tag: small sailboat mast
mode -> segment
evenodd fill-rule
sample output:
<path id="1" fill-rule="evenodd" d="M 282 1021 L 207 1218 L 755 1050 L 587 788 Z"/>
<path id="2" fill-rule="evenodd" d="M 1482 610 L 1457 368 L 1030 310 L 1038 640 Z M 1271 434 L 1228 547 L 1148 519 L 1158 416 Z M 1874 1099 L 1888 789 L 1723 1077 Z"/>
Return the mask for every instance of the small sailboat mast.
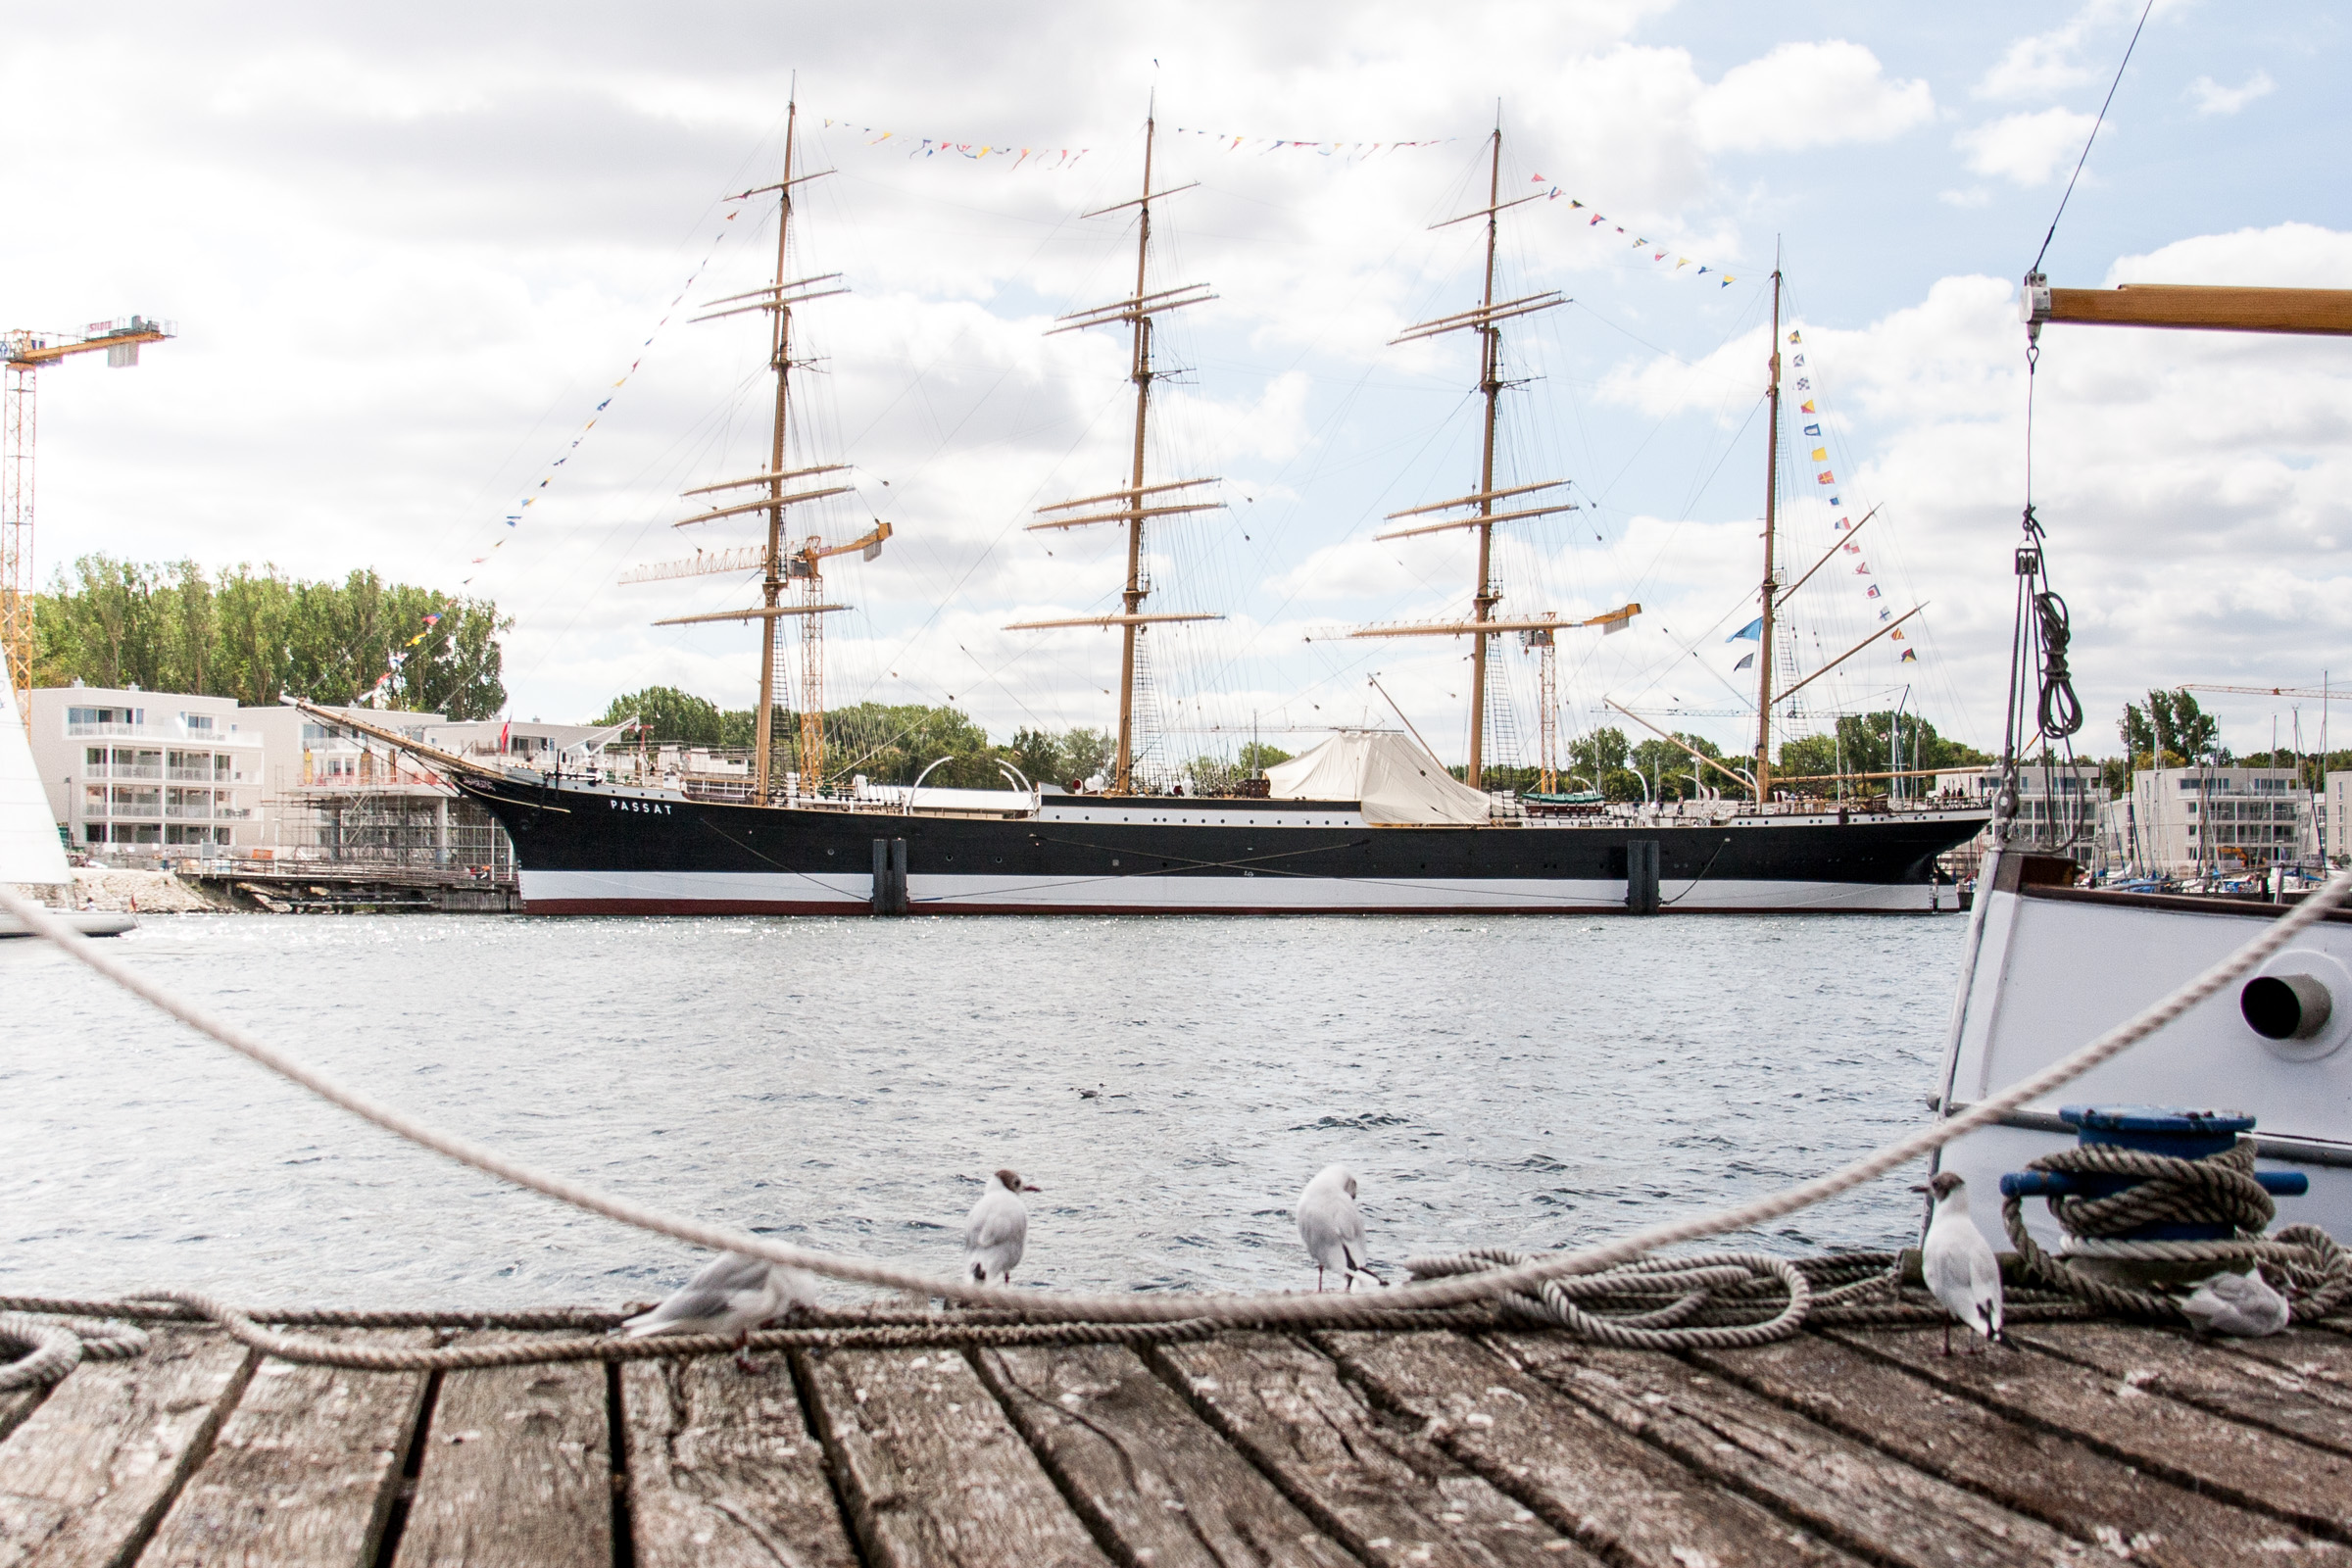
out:
<path id="1" fill-rule="evenodd" d="M 1149 257 L 1153 201 L 1193 187 L 1189 184 L 1155 191 L 1152 186 L 1155 132 L 1155 99 L 1147 116 L 1141 196 L 1085 216 L 1100 217 L 1133 207 L 1138 214 L 1135 284 L 1130 297 L 1060 317 L 1049 335 L 1121 322 L 1131 324 L 1131 379 L 1136 390 L 1129 484 L 1124 488 L 1042 507 L 1030 532 L 1110 522 L 1126 525 L 1126 565 L 1120 614 L 1011 623 L 1006 630 L 1032 630 L 1086 626 L 1119 626 L 1122 636 L 1117 750 L 1110 786 L 1112 794 L 1132 794 L 1138 747 L 1136 700 L 1141 632 L 1151 624 L 1222 619 L 1214 612 L 1144 612 L 1141 608 L 1152 591 L 1142 557 L 1146 518 L 1221 510 L 1225 503 L 1175 498 L 1162 505 L 1146 505 L 1147 499 L 1222 482 L 1213 476 L 1146 483 L 1147 447 L 1152 384 L 1159 374 L 1153 363 L 1154 316 L 1217 297 L 1201 283 L 1154 292 L 1149 290 Z"/>
<path id="2" fill-rule="evenodd" d="M 1760 638 L 1757 659 L 1758 682 L 1758 724 L 1754 765 L 1755 799 L 1760 806 L 1771 798 L 1770 737 L 1776 600 L 1775 561 L 1781 401 L 1781 321 L 1782 272 L 1776 257 L 1773 285 L 1768 389 L 1767 476 L 1763 538 L 1763 571 L 1761 587 Z"/>

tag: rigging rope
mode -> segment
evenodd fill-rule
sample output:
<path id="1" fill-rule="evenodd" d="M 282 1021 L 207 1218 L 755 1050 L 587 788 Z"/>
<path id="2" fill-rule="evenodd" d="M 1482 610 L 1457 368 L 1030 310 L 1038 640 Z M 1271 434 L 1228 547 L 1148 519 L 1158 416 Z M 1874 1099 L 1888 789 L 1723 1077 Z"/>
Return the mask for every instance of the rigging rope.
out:
<path id="1" fill-rule="evenodd" d="M 1476 1252 L 1415 1261 L 1413 1282 L 1378 1296 L 1378 1305 L 1344 1295 L 1094 1292 L 1049 1295 L 939 1276 L 887 1261 L 793 1247 L 741 1229 L 678 1215 L 536 1168 L 469 1139 L 447 1133 L 331 1079 L 249 1033 L 173 995 L 3 883 L 0 907 L 87 966 L 208 1037 L 382 1129 L 490 1175 L 628 1225 L 714 1250 L 730 1250 L 832 1278 L 1010 1311 L 1027 1323 L 1074 1325 L 1204 1323 L 1227 1328 L 1309 1329 L 1355 1326 L 1374 1313 L 1387 1325 L 1404 1326 L 1421 1311 L 1537 1297 L 1547 1316 L 1565 1321 L 1557 1302 L 1575 1302 L 1573 1279 L 1612 1271 L 1690 1268 L 1689 1259 L 1642 1260 L 1660 1249 L 1765 1224 L 1875 1180 L 2048 1095 L 2164 1027 L 2271 956 L 2352 892 L 2352 868 L 2346 868 L 2233 953 L 2147 1007 L 2046 1068 L 1827 1173 L 1753 1199 L 1642 1227 L 1610 1240 L 1542 1254 Z M 1762 1272 L 1780 1279 L 1791 1299 L 1798 1294 L 1777 1259 L 1763 1259 Z"/>
<path id="2" fill-rule="evenodd" d="M 2147 0 L 2113 79 L 2076 167 L 2069 180 L 2031 271 L 2038 272 L 2061 219 L 2118 88 L 2142 30 L 2156 0 Z"/>

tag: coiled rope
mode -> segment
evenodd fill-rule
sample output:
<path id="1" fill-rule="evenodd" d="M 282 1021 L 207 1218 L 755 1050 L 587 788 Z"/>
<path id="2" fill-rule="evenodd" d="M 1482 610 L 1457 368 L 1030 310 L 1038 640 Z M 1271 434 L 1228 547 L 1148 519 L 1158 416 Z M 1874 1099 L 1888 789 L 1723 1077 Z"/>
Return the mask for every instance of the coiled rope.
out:
<path id="1" fill-rule="evenodd" d="M 2054 1152 L 2028 1162 L 2029 1171 L 2133 1179 L 2138 1184 L 2109 1196 L 2047 1195 L 2047 1208 L 2070 1240 L 2066 1254 L 2053 1257 L 2034 1241 L 2025 1225 L 2022 1194 L 2005 1197 L 2001 1218 L 2028 1279 L 2107 1312 L 2172 1323 L 2189 1322 L 2177 1296 L 2116 1282 L 2074 1266 L 2075 1257 L 2241 1269 L 2251 1263 L 2284 1291 L 2295 1322 L 2327 1316 L 2352 1294 L 2352 1258 L 2325 1230 L 2297 1224 L 2269 1237 L 2263 1234 L 2277 1210 L 2272 1198 L 2254 1178 L 2255 1142 L 2242 1136 L 2230 1150 L 2203 1159 L 2188 1159 L 2112 1146 L 2085 1146 Z M 2232 1239 L 2144 1241 L 2119 1240 L 2130 1232 L 2156 1224 L 2229 1225 L 2236 1234 Z"/>
<path id="2" fill-rule="evenodd" d="M 2131 1018 L 2038 1072 L 1823 1175 L 1754 1199 L 1645 1226 L 1611 1240 L 1542 1254 L 1477 1251 L 1416 1262 L 1413 1282 L 1382 1294 L 1377 1309 L 1348 1295 L 1093 1292 L 1047 1295 L 932 1274 L 886 1261 L 794 1247 L 737 1228 L 676 1215 L 529 1165 L 472 1140 L 439 1130 L 303 1064 L 246 1031 L 165 990 L 2 883 L 0 906 L 79 961 L 186 1025 L 380 1128 L 487 1174 L 608 1218 L 712 1250 L 730 1250 L 831 1278 L 1014 1313 L 1033 1325 L 1208 1324 L 1224 1328 L 1301 1329 L 1353 1327 L 1372 1313 L 1393 1324 L 1409 1314 L 1519 1298 L 1539 1302 L 1545 1315 L 1565 1321 L 1559 1301 L 1584 1311 L 1566 1290 L 1547 1295 L 1546 1286 L 1635 1263 L 1661 1249 L 1762 1225 L 1844 1193 L 1911 1162 L 2053 1092 L 2145 1039 L 2265 960 L 2352 892 L 2352 868 L 2347 868 L 2228 956 Z M 1636 1323 L 1611 1332 L 1671 1333 L 1682 1326 Z M 1800 1291 L 1771 1268 L 1792 1302 Z"/>

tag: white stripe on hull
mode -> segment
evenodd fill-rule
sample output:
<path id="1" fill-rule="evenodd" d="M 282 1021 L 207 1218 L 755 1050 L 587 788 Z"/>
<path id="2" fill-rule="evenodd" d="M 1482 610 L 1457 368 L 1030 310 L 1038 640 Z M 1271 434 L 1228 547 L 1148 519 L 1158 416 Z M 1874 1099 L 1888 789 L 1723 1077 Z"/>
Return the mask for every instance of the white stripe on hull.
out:
<path id="1" fill-rule="evenodd" d="M 907 879 L 911 913 L 1088 912 L 1233 913 L 1248 912 L 1622 912 L 1626 884 L 1616 879 L 1559 880 L 1336 879 L 1266 876 L 1054 878 L 914 874 Z M 774 872 L 591 872 L 524 870 L 519 874 L 526 909 L 583 913 L 864 912 L 871 906 L 869 875 Z M 1908 912 L 1952 907 L 1951 897 L 1923 885 L 1720 879 L 1691 882 L 1669 879 L 1661 886 L 1661 909 L 1668 912 L 1860 911 Z"/>

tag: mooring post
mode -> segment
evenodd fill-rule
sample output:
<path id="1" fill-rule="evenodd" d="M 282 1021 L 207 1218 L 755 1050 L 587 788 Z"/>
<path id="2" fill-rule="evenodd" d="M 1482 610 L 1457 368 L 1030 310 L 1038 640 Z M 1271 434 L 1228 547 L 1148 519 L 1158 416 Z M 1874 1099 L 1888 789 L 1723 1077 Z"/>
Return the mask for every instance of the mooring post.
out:
<path id="1" fill-rule="evenodd" d="M 906 916 L 910 910 L 910 899 L 908 879 L 908 852 L 907 841 L 902 837 L 889 840 L 889 858 L 892 905 L 890 913 Z"/>
<path id="2" fill-rule="evenodd" d="M 1627 860 L 1626 909 L 1632 914 L 1652 915 L 1659 911 L 1660 847 L 1658 840 L 1629 841 L 1626 847 Z"/>
<path id="3" fill-rule="evenodd" d="M 877 838 L 871 842 L 871 867 L 870 912 L 878 916 L 892 913 L 890 895 L 890 841 Z"/>

